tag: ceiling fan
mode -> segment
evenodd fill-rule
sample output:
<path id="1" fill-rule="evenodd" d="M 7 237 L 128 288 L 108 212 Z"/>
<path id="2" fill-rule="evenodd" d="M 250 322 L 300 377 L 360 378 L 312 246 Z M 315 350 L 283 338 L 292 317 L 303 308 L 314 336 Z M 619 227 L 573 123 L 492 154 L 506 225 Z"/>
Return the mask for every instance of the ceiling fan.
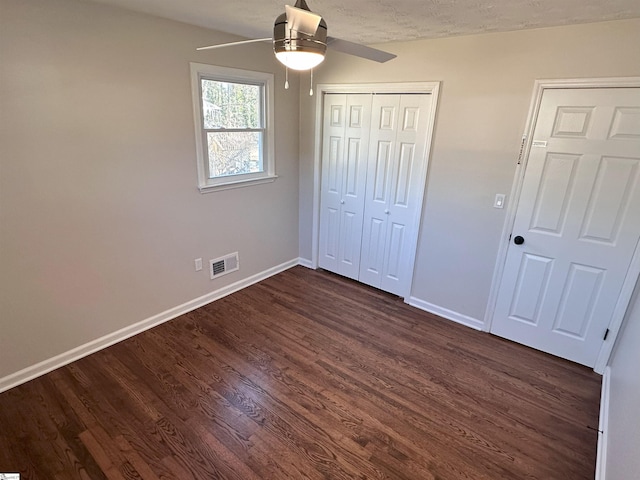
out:
<path id="1" fill-rule="evenodd" d="M 241 41 L 197 48 L 197 50 L 206 50 L 266 41 L 273 41 L 273 46 L 276 58 L 288 68 L 301 71 L 313 69 L 323 61 L 327 47 L 340 52 L 382 63 L 386 62 L 396 57 L 396 55 L 359 44 L 327 36 L 327 24 L 321 16 L 311 12 L 305 0 L 297 0 L 295 6 L 285 5 L 285 12 L 276 18 L 274 28 L 273 38 L 265 38 Z"/>

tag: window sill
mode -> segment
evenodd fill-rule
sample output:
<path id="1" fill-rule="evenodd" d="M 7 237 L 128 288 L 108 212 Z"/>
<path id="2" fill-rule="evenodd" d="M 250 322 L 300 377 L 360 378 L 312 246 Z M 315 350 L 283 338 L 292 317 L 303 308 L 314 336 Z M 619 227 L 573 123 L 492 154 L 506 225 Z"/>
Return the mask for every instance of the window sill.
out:
<path id="1" fill-rule="evenodd" d="M 207 193 L 250 186 L 261 184 L 270 183 L 274 182 L 278 177 L 277 175 L 269 175 L 264 177 L 253 179 L 237 180 L 237 181 L 221 183 L 213 185 L 198 186 L 199 190 L 201 194 Z"/>

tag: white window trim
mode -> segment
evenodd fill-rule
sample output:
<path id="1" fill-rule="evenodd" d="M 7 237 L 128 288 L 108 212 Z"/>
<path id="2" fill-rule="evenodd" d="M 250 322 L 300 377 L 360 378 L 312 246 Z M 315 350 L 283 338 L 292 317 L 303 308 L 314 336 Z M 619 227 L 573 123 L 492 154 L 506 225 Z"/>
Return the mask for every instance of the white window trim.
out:
<path id="1" fill-rule="evenodd" d="M 275 171 L 274 134 L 274 74 L 258 72 L 191 62 L 190 66 L 196 147 L 198 182 L 198 187 L 201 193 L 205 193 L 271 182 L 277 178 Z M 260 83 L 264 85 L 264 97 L 263 101 L 265 128 L 263 155 L 263 172 L 228 176 L 211 179 L 207 177 L 205 164 L 208 160 L 203 135 L 204 128 L 201 93 L 201 78 L 212 78 L 216 80 L 233 82 Z"/>

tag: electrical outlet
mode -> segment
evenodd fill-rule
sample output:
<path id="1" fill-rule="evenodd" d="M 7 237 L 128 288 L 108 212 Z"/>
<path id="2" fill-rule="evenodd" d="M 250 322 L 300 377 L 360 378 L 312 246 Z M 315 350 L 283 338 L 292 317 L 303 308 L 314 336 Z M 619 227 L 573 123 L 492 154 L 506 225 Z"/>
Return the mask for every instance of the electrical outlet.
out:
<path id="1" fill-rule="evenodd" d="M 198 258 L 194 260 L 195 271 L 201 271 L 203 267 L 203 263 L 202 258 Z"/>

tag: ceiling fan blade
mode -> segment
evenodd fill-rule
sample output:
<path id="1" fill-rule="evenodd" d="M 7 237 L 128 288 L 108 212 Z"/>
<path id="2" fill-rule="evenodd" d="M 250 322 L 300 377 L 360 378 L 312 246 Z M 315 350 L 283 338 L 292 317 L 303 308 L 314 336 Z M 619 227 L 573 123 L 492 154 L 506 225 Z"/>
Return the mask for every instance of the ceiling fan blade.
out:
<path id="1" fill-rule="evenodd" d="M 397 55 L 363 45 L 335 38 L 336 37 L 327 37 L 327 46 L 337 51 L 381 63 L 384 63 L 397 57 Z"/>
<path id="2" fill-rule="evenodd" d="M 321 16 L 306 10 L 288 5 L 285 5 L 285 9 L 287 21 L 287 28 L 299 32 L 312 36 L 315 35 L 322 17 Z"/>
<path id="3" fill-rule="evenodd" d="M 204 50 L 208 50 L 227 47 L 259 42 L 272 41 L 272 37 L 267 37 L 269 38 L 254 39 L 242 41 L 227 43 L 215 45 L 199 47 L 195 49 L 199 51 Z"/>

